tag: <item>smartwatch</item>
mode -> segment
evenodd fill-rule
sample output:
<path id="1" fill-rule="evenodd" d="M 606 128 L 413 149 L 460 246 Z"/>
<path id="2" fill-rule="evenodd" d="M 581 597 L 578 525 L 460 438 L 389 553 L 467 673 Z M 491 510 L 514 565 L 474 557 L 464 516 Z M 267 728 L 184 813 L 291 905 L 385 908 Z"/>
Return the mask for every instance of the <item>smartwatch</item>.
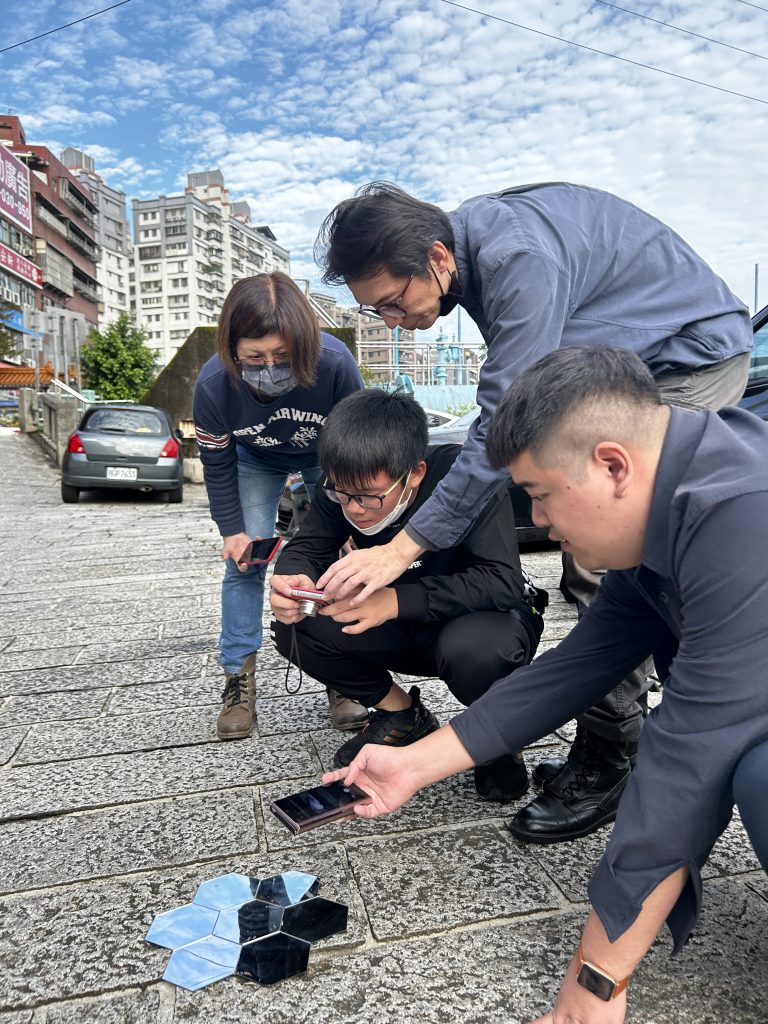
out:
<path id="1" fill-rule="evenodd" d="M 577 953 L 578 965 L 577 982 L 583 987 L 600 999 L 607 1002 L 617 997 L 627 987 L 630 975 L 621 980 L 617 981 L 594 964 L 585 960 L 583 956 L 581 941 Z"/>

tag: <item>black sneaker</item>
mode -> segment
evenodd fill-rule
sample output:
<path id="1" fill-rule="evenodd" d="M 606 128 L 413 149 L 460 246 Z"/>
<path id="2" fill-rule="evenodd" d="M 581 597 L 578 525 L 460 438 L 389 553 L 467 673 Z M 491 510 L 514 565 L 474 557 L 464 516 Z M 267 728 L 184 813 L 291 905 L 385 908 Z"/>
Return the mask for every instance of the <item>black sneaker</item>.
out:
<path id="1" fill-rule="evenodd" d="M 421 702 L 419 687 L 413 686 L 408 693 L 411 698 L 411 708 L 393 712 L 374 709 L 370 712 L 368 725 L 357 735 L 351 738 L 338 749 L 334 756 L 335 767 L 347 767 L 365 744 L 372 743 L 393 746 L 406 746 L 437 730 L 439 726 L 437 719 Z"/>
<path id="2" fill-rule="evenodd" d="M 626 743 L 614 744 L 586 732 L 583 744 L 573 746 L 564 767 L 546 786 L 539 796 L 515 815 L 508 827 L 514 836 L 524 842 L 544 844 L 562 842 L 588 835 L 615 819 L 620 799 L 631 772 Z"/>
<path id="3" fill-rule="evenodd" d="M 529 787 L 527 770 L 520 752 L 510 755 L 505 755 L 487 764 L 475 766 L 474 778 L 477 795 L 482 800 L 490 802 L 509 803 L 524 796 Z"/>

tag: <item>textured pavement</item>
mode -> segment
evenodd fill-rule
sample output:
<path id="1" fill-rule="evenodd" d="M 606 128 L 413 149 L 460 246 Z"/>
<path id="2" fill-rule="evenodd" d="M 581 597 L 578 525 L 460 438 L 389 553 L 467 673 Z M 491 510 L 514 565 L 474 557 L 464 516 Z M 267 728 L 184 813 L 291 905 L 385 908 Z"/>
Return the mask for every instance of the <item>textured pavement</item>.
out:
<path id="1" fill-rule="evenodd" d="M 586 913 L 586 883 L 608 835 L 606 830 L 575 843 L 539 848 L 520 845 L 503 826 L 516 808 L 478 802 L 469 773 L 429 788 L 390 818 L 328 826 L 295 840 L 268 812 L 270 800 L 316 783 L 343 738 L 330 727 L 324 692 L 310 679 L 297 696 L 286 695 L 282 659 L 267 646 L 259 656 L 257 727 L 249 740 L 223 744 L 214 735 L 221 675 L 215 661 L 221 564 L 203 487 L 186 484 L 184 504 L 170 506 L 146 495 L 87 495 L 75 506 L 61 504 L 57 471 L 28 438 L 0 430 L 0 1024 L 161 1024 L 415 1021 L 524 1024 L 549 1007 Z M 266 989 L 231 977 L 195 994 L 160 981 L 169 953 L 142 941 L 154 916 L 191 900 L 200 881 L 231 871 L 267 875 L 294 868 L 318 874 L 323 895 L 350 905 L 349 930 L 313 946 L 308 973 Z M 688 948 L 672 961 L 668 936 L 659 939 L 631 985 L 629 1020 L 638 1024 L 756 1024 L 768 1021 L 768 884 L 736 822 L 718 844 L 707 867 L 703 923 Z M 566 634 L 574 616 L 556 592 L 560 557 L 554 552 L 525 553 L 524 564 L 552 596 L 542 650 Z M 422 684 L 425 701 L 445 722 L 458 707 L 437 679 Z M 572 735 L 572 725 L 525 751 L 530 766 Z"/>

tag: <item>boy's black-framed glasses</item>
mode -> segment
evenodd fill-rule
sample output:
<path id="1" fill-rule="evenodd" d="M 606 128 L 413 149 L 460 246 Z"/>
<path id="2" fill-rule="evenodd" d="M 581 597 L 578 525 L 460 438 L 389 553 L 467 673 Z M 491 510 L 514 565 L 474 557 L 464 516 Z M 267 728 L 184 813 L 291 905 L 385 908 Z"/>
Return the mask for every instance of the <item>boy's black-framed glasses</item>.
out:
<path id="1" fill-rule="evenodd" d="M 329 499 L 338 504 L 347 505 L 353 500 L 363 509 L 372 510 L 381 510 L 384 500 L 408 474 L 404 473 L 381 495 L 354 495 L 338 489 L 326 480 L 322 486 Z"/>

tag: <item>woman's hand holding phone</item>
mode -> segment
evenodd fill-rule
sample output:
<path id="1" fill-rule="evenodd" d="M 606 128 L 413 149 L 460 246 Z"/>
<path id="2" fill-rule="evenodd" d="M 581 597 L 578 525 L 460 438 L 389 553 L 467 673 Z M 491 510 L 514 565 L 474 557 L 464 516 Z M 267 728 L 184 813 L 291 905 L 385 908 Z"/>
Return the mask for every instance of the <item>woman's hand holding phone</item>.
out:
<path id="1" fill-rule="evenodd" d="M 221 558 L 226 561 L 229 557 L 233 559 L 241 572 L 247 572 L 248 566 L 239 564 L 239 560 L 243 555 L 251 544 L 252 540 L 248 534 L 243 532 L 233 535 L 223 537 L 223 544 L 221 550 Z"/>

